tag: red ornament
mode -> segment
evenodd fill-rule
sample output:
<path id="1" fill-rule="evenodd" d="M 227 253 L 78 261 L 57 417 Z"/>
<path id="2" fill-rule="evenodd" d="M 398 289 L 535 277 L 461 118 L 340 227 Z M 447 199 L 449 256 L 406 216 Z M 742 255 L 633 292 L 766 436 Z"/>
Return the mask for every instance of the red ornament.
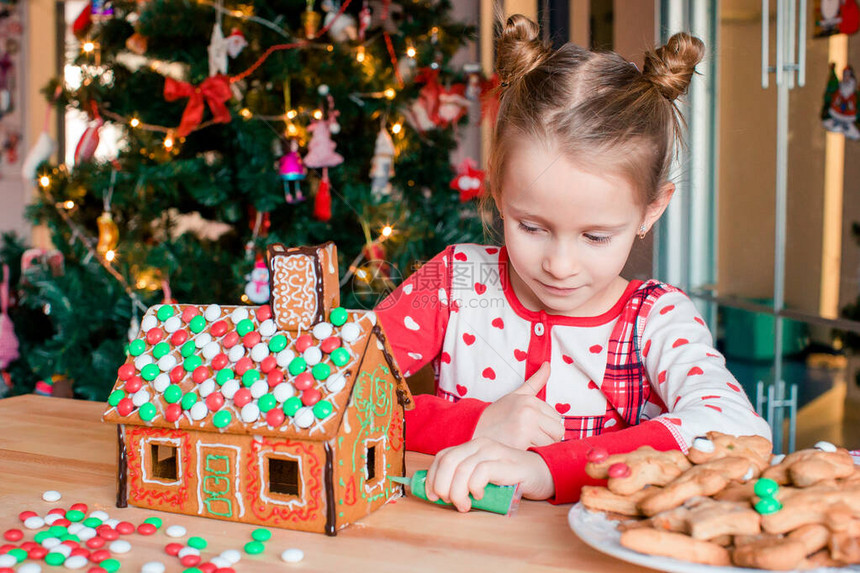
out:
<path id="1" fill-rule="evenodd" d="M 232 96 L 227 78 L 223 75 L 216 75 L 205 80 L 197 86 L 175 80 L 169 77 L 165 77 L 164 94 L 165 101 L 173 101 L 183 98 L 190 99 L 175 134 L 179 137 L 185 137 L 200 125 L 203 117 L 205 102 L 209 107 L 213 114 L 212 123 L 230 123 L 231 115 L 225 104 Z"/>
<path id="2" fill-rule="evenodd" d="M 314 205 L 313 214 L 316 219 L 322 221 L 329 221 L 332 216 L 332 203 L 330 189 L 330 184 L 326 166 L 323 170 L 323 177 L 319 184 L 314 201 Z"/>
<path id="3" fill-rule="evenodd" d="M 484 185 L 486 176 L 485 172 L 477 168 L 473 159 L 466 157 L 460 164 L 457 169 L 457 175 L 450 181 L 450 188 L 459 192 L 461 202 L 465 202 L 482 196 L 485 190 Z"/>

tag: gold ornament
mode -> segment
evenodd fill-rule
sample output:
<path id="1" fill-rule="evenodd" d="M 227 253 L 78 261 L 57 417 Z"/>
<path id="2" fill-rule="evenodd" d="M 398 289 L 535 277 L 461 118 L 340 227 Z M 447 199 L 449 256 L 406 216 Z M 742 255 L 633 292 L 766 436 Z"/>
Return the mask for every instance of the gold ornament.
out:
<path id="1" fill-rule="evenodd" d="M 112 218 L 110 211 L 104 211 L 97 219 L 99 234 L 98 242 L 96 249 L 99 254 L 104 257 L 108 251 L 114 251 L 118 243 L 119 235 L 118 227 Z"/>

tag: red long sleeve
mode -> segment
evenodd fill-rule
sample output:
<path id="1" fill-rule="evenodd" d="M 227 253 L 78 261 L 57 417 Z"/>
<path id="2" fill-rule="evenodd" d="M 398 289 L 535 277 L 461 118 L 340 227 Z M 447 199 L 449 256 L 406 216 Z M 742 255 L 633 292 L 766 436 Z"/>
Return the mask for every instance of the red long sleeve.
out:
<path id="1" fill-rule="evenodd" d="M 480 416 L 489 403 L 474 399 L 466 398 L 454 403 L 439 397 L 425 394 L 415 396 L 415 409 L 406 412 L 406 441 L 407 449 L 434 455 L 442 449 L 464 443 L 471 439 Z"/>

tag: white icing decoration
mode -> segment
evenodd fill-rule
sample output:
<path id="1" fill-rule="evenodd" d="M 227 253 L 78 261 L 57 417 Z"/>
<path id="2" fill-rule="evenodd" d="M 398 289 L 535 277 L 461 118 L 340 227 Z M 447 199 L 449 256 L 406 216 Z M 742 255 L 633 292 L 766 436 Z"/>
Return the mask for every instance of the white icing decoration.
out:
<path id="1" fill-rule="evenodd" d="M 178 551 L 177 557 L 181 558 L 187 555 L 193 555 L 198 556 L 200 555 L 200 551 L 192 546 L 186 546 Z"/>
<path id="2" fill-rule="evenodd" d="M 147 354 L 141 354 L 134 359 L 134 365 L 137 370 L 142 370 L 144 366 L 151 364 L 155 361 L 152 356 Z"/>
<path id="3" fill-rule="evenodd" d="M 38 516 L 34 516 L 27 518 L 24 522 L 24 527 L 28 529 L 39 529 L 45 525 L 45 520 Z M 56 515 L 55 513 L 50 515 Z"/>
<path id="4" fill-rule="evenodd" d="M 146 403 L 150 401 L 150 393 L 144 388 L 142 388 L 133 394 L 132 401 L 135 406 L 139 407 Z"/>
<path id="5" fill-rule="evenodd" d="M 211 342 L 212 342 L 212 337 L 208 332 L 203 332 L 199 334 L 195 340 L 195 346 L 199 349 L 203 348 Z"/>
<path id="6" fill-rule="evenodd" d="M 159 359 L 157 364 L 162 373 L 167 372 L 174 368 L 177 364 L 178 360 L 173 354 L 166 354 Z"/>
<path id="7" fill-rule="evenodd" d="M 243 307 L 237 307 L 232 313 L 230 317 L 234 325 L 248 318 L 249 314 L 247 309 Z"/>
<path id="8" fill-rule="evenodd" d="M 346 379 L 343 375 L 338 373 L 339 374 L 334 374 L 328 377 L 325 384 L 327 390 L 332 393 L 336 393 L 343 389 L 346 383 Z"/>
<path id="9" fill-rule="evenodd" d="M 410 316 L 406 316 L 404 319 L 404 324 L 407 329 L 414 331 L 420 330 L 420 327 L 416 321 Z"/>
<path id="10" fill-rule="evenodd" d="M 216 389 L 216 381 L 212 378 L 208 378 L 201 383 L 198 388 L 200 396 L 204 398 L 213 393 Z"/>
<path id="11" fill-rule="evenodd" d="M 358 339 L 361 333 L 361 329 L 357 323 L 351 322 L 350 323 L 344 324 L 341 330 L 341 336 L 342 340 L 348 343 L 352 343 Z"/>
<path id="12" fill-rule="evenodd" d="M 291 563 L 297 563 L 303 560 L 304 554 L 302 550 L 297 548 L 291 548 L 286 550 L 281 553 L 281 558 L 284 562 Z"/>
<path id="13" fill-rule="evenodd" d="M 162 372 L 154 379 L 152 383 L 153 387 L 157 392 L 162 393 L 171 383 L 170 379 L 168 374 Z"/>
<path id="14" fill-rule="evenodd" d="M 165 569 L 165 565 L 163 563 L 156 561 L 149 561 L 151 562 L 144 563 L 141 568 L 141 573 L 164 573 Z"/>
<path id="15" fill-rule="evenodd" d="M 247 423 L 251 423 L 259 419 L 260 413 L 259 408 L 255 402 L 250 402 L 243 406 L 241 410 L 240 416 L 243 422 Z"/>
<path id="16" fill-rule="evenodd" d="M 829 442 L 825 441 L 819 441 L 814 445 L 814 449 L 820 450 L 826 452 L 832 453 L 837 451 L 837 447 L 833 444 Z"/>
<path id="17" fill-rule="evenodd" d="M 129 552 L 131 549 L 131 545 L 128 541 L 120 539 L 112 542 L 109 546 L 111 553 L 115 553 L 122 554 Z"/>
<path id="18" fill-rule="evenodd" d="M 196 443 L 197 469 L 197 475 L 201 476 L 205 475 L 203 464 L 205 463 L 206 455 L 210 451 L 204 452 L 202 448 L 227 449 L 235 450 L 235 460 L 241 459 L 242 450 L 237 446 L 218 443 L 206 443 L 199 439 Z M 234 477 L 235 489 L 235 494 L 234 498 L 237 502 L 239 508 L 238 517 L 244 517 L 244 508 L 243 497 L 240 492 L 241 480 L 241 473 L 235 467 L 231 467 L 228 472 Z M 206 509 L 205 505 L 202 498 L 202 487 L 197 487 L 198 514 L 202 515 Z M 197 484 L 202 485 L 206 480 L 200 480 Z"/>
<path id="19" fill-rule="evenodd" d="M 237 550 L 233 549 L 222 551 L 222 553 L 219 556 L 227 561 L 231 565 L 232 565 L 240 561 L 241 557 L 241 553 Z"/>
<path id="20" fill-rule="evenodd" d="M 253 383 L 250 387 L 250 391 L 253 398 L 258 398 L 262 396 L 268 392 L 268 384 L 266 379 L 260 379 Z"/>
<path id="21" fill-rule="evenodd" d="M 693 441 L 692 448 L 707 453 L 713 453 L 715 449 L 714 443 L 709 439 L 705 437 L 696 437 Z"/>
<path id="22" fill-rule="evenodd" d="M 207 405 L 204 401 L 197 401 L 191 408 L 189 412 L 192 420 L 198 421 L 205 418 L 209 412 Z"/>
<path id="23" fill-rule="evenodd" d="M 277 332 L 277 328 L 274 321 L 271 319 L 267 319 L 261 323 L 258 329 L 261 336 L 266 337 L 271 337 Z"/>
<path id="24" fill-rule="evenodd" d="M 217 320 L 221 317 L 221 307 L 217 304 L 209 304 L 206 308 L 203 314 L 204 318 L 209 322 L 213 322 Z"/>
<path id="25" fill-rule="evenodd" d="M 304 429 L 309 427 L 314 423 L 315 417 L 310 407 L 301 407 L 295 414 L 294 419 L 294 423 L 300 428 Z"/>
<path id="26" fill-rule="evenodd" d="M 278 324 L 281 329 L 294 329 L 298 327 L 307 328 L 318 312 L 318 304 L 316 286 L 320 279 L 316 274 L 314 257 L 298 254 L 273 257 L 272 262 L 273 277 L 272 308 Z"/>
<path id="27" fill-rule="evenodd" d="M 84 526 L 77 534 L 78 538 L 82 541 L 86 541 L 97 536 L 98 532 L 93 528 Z"/>
<path id="28" fill-rule="evenodd" d="M 314 337 L 319 340 L 323 340 L 327 338 L 332 335 L 333 331 L 333 327 L 330 323 L 326 322 L 320 322 L 313 327 L 312 332 Z"/>
<path id="29" fill-rule="evenodd" d="M 182 325 L 181 320 L 179 316 L 173 316 L 165 321 L 164 326 L 165 331 L 172 334 L 174 332 L 180 329 Z"/>
<path id="30" fill-rule="evenodd" d="M 269 354 L 268 344 L 261 342 L 253 346 L 250 354 L 251 358 L 256 362 L 262 362 Z"/>
<path id="31" fill-rule="evenodd" d="M 284 402 L 295 394 L 295 390 L 292 384 L 282 382 L 276 386 L 273 390 L 273 394 L 275 398 L 278 402 L 282 403 Z"/>
<path id="32" fill-rule="evenodd" d="M 296 356 L 294 351 L 289 348 L 286 348 L 277 354 L 277 365 L 285 369 L 289 364 Z"/>
<path id="33" fill-rule="evenodd" d="M 154 314 L 147 314 L 141 321 L 141 332 L 147 332 L 153 328 L 157 327 L 159 322 L 157 318 Z"/>
<path id="34" fill-rule="evenodd" d="M 203 357 L 210 361 L 216 356 L 220 353 L 221 349 L 220 344 L 214 341 L 209 341 L 203 348 L 202 353 Z"/>
<path id="35" fill-rule="evenodd" d="M 75 570 L 80 569 L 84 567 L 88 564 L 88 558 L 81 555 L 74 555 L 76 556 L 71 556 L 66 559 L 63 564 L 64 567 L 71 570 Z"/>
<path id="36" fill-rule="evenodd" d="M 375 326 L 377 323 L 377 315 L 372 311 L 368 311 L 366 315 L 372 326 Z"/>
<path id="37" fill-rule="evenodd" d="M 172 525 L 167 527 L 165 531 L 166 535 L 173 538 L 177 538 L 185 536 L 187 532 L 186 528 L 180 525 Z"/>
<path id="38" fill-rule="evenodd" d="M 245 350 L 244 346 L 240 343 L 238 343 L 229 350 L 228 356 L 230 361 L 235 363 L 239 361 L 245 355 Z"/>
<path id="39" fill-rule="evenodd" d="M 239 381 L 235 379 L 231 379 L 224 383 L 221 388 L 221 392 L 225 399 L 232 400 L 236 392 L 240 389 L 240 385 Z"/>
<path id="40" fill-rule="evenodd" d="M 319 363 L 322 359 L 322 352 L 319 347 L 311 346 L 304 351 L 303 355 L 302 355 L 308 366 L 313 366 Z"/>
<path id="41" fill-rule="evenodd" d="M 413 285 L 412 283 L 408 283 L 404 285 L 403 289 L 403 293 L 407 295 L 411 294 L 413 289 Z"/>
<path id="42" fill-rule="evenodd" d="M 60 500 L 62 496 L 61 496 L 60 492 L 53 490 L 49 490 L 42 493 L 42 500 L 49 502 L 55 502 Z"/>

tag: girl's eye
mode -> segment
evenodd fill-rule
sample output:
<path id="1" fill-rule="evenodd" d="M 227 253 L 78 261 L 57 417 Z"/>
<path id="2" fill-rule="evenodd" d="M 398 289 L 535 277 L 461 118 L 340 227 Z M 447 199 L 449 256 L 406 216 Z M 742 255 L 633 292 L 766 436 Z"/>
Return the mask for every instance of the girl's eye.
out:
<path id="1" fill-rule="evenodd" d="M 540 230 L 536 227 L 534 227 L 524 224 L 526 223 L 520 222 L 519 224 L 519 228 L 525 232 L 530 233 L 536 233 Z"/>
<path id="2" fill-rule="evenodd" d="M 609 243 L 611 239 L 611 235 L 604 235 L 584 234 L 586 239 L 593 243 Z"/>

